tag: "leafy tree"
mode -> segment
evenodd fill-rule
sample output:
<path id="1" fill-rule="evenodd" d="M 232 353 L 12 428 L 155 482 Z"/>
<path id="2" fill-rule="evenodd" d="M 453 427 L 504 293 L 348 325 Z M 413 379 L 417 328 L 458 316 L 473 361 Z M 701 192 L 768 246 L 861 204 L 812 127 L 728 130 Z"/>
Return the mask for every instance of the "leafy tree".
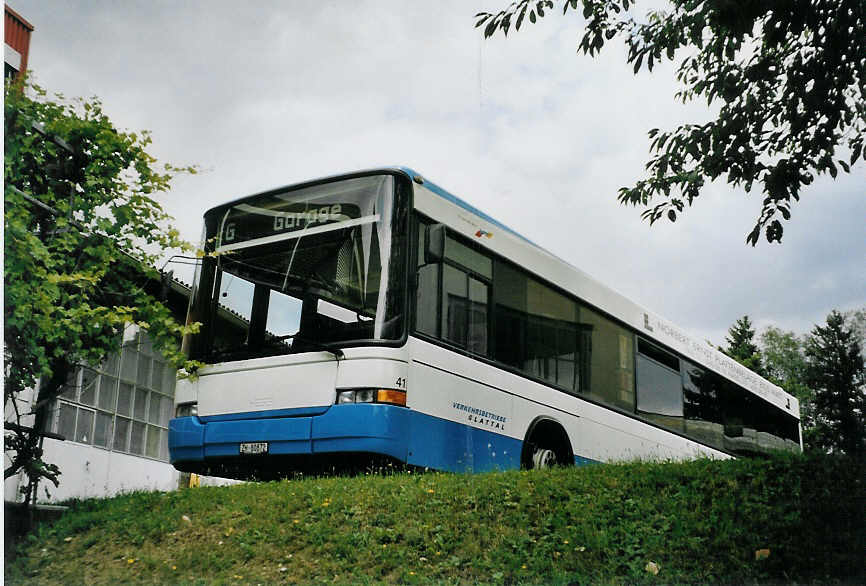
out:
<path id="1" fill-rule="evenodd" d="M 665 10 L 651 11 L 640 22 L 627 12 L 635 0 L 564 0 L 563 13 L 580 5 L 587 24 L 578 50 L 593 57 L 614 37 L 623 37 L 635 73 L 663 61 L 679 59 L 677 78 L 683 88 L 675 95 L 684 102 L 705 98 L 709 106 L 717 105 L 718 115 L 703 124 L 687 124 L 668 132 L 649 130 L 651 158 L 646 167 L 648 177 L 618 191 L 620 203 L 647 206 L 642 215 L 652 223 L 666 216 L 671 221 L 699 197 L 707 181 L 720 178 L 749 192 L 757 181 L 764 194 L 762 210 L 746 240 L 755 246 L 763 230 L 768 242 L 781 242 L 783 227 L 780 219 L 789 220 L 792 205 L 817 175 L 828 173 L 833 176 L 866 158 L 863 142 L 866 134 L 866 102 L 864 96 L 866 73 L 866 3 L 861 0 L 667 0 Z M 484 36 L 520 28 L 527 16 L 532 24 L 555 6 L 551 0 L 519 0 L 497 13 L 478 13 L 476 26 L 484 26 Z M 835 151 L 840 147 L 847 151 L 844 161 Z"/>
<path id="2" fill-rule="evenodd" d="M 32 482 L 44 477 L 57 484 L 58 468 L 43 460 L 39 432 L 45 423 L 46 407 L 58 394 L 67 377 L 80 365 L 93 365 L 120 347 L 120 333 L 129 323 L 145 327 L 155 343 L 176 366 L 184 362 L 177 343 L 181 334 L 196 329 L 181 326 L 147 286 L 160 278 L 153 265 L 165 248 L 187 248 L 154 195 L 168 191 L 171 178 L 180 172 L 194 172 L 195 168 L 156 167 L 156 160 L 145 151 L 151 140 L 148 133 L 119 132 L 104 113 L 98 99 L 67 101 L 49 99 L 40 87 L 20 85 L 6 85 L 4 113 L 5 133 L 4 359 L 5 363 L 4 398 L 7 416 L 5 431 L 7 462 L 5 479 L 24 469 Z M 26 389 L 38 387 L 33 426 L 23 425 L 17 397 Z"/>
<path id="3" fill-rule="evenodd" d="M 817 431 L 815 441 L 817 446 L 828 451 L 840 451 L 853 456 L 866 456 L 866 368 L 859 341 L 841 313 L 834 311 L 829 314 L 825 326 L 816 326 L 806 341 L 805 352 L 807 365 L 805 382 L 815 391 L 814 404 Z"/>
<path id="4" fill-rule="evenodd" d="M 814 393 L 806 383 L 807 364 L 804 349 L 804 340 L 793 332 L 786 332 L 778 328 L 770 326 L 760 334 L 760 350 L 763 360 L 765 377 L 798 399 L 799 403 L 804 445 L 806 449 L 817 448 L 815 439 L 816 433 L 814 410 Z"/>
<path id="5" fill-rule="evenodd" d="M 763 370 L 760 352 L 754 341 L 755 332 L 747 315 L 737 320 L 734 325 L 729 328 L 728 336 L 726 339 L 727 347 L 719 349 L 730 357 L 736 360 L 751 370 L 763 376 Z"/>

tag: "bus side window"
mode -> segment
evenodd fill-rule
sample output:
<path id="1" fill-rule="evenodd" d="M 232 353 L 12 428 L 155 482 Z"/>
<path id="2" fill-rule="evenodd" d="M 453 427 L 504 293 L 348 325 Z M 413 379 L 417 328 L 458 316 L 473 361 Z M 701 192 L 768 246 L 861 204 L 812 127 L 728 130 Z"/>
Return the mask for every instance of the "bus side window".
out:
<path id="1" fill-rule="evenodd" d="M 418 226 L 417 267 L 415 317 L 415 331 L 438 338 L 439 308 L 438 295 L 439 297 L 440 262 L 429 263 L 425 262 L 425 246 L 429 225 L 419 220 Z"/>
<path id="2" fill-rule="evenodd" d="M 483 282 L 470 276 L 468 280 L 468 320 L 467 343 L 468 350 L 476 354 L 486 356 L 488 348 L 488 310 L 489 286 Z"/>
<path id="3" fill-rule="evenodd" d="M 442 308 L 442 337 L 475 354 L 487 356 L 488 352 L 489 313 L 488 309 L 490 280 L 492 276 L 492 260 L 490 256 L 462 242 L 449 233 L 445 237 L 445 260 L 443 265 Z"/>
<path id="4" fill-rule="evenodd" d="M 486 356 L 488 348 L 488 308 L 489 288 L 487 284 L 464 271 L 449 264 L 443 266 L 442 338 L 475 354 Z"/>
<path id="5" fill-rule="evenodd" d="M 431 225 L 420 220 L 418 225 L 415 330 L 420 333 L 439 338 L 475 354 L 487 356 L 489 348 L 489 323 L 490 279 L 492 275 L 492 259 L 487 255 L 461 242 L 450 233 L 444 234 L 444 257 L 432 262 L 426 252 Z"/>
<path id="6" fill-rule="evenodd" d="M 496 261 L 493 286 L 496 335 L 492 351 L 494 359 L 536 378 L 541 379 L 573 393 L 578 391 L 578 375 L 581 325 L 578 321 L 578 307 L 575 301 L 532 277 L 522 270 L 506 262 Z"/>
<path id="7" fill-rule="evenodd" d="M 450 265 L 444 265 L 443 270 L 442 303 L 442 338 L 461 347 L 466 348 L 468 324 L 468 290 L 467 275 L 462 271 Z"/>

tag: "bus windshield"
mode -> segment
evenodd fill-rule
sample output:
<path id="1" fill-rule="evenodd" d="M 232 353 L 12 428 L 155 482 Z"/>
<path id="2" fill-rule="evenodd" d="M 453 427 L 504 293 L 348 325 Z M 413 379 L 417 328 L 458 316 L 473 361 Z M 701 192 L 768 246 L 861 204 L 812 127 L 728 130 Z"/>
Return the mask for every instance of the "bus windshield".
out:
<path id="1" fill-rule="evenodd" d="M 408 228 L 407 197 L 394 186 L 399 183 L 393 175 L 372 175 L 321 184 L 297 190 L 267 193 L 212 210 L 206 214 L 205 257 L 198 277 L 190 319 L 204 323 L 199 341 L 193 344 L 193 357 L 209 362 L 237 360 L 338 347 L 362 342 L 400 340 L 404 333 L 406 234 Z"/>

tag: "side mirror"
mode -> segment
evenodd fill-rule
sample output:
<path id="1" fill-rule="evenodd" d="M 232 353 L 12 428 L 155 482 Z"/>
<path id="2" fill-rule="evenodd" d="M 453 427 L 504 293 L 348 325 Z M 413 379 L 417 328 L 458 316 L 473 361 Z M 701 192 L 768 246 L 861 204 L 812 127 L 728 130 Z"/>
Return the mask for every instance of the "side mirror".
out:
<path id="1" fill-rule="evenodd" d="M 426 231 L 425 240 L 424 263 L 428 264 L 442 261 L 444 257 L 446 227 L 442 224 L 434 224 L 429 226 Z"/>

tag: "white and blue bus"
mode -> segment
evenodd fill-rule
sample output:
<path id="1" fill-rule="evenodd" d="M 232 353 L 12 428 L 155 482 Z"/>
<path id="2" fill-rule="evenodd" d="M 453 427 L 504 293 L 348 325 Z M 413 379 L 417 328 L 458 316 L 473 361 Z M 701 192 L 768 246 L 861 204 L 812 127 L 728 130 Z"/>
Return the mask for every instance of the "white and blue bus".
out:
<path id="1" fill-rule="evenodd" d="M 601 284 L 408 168 L 386 168 L 327 178 L 246 197 L 212 209 L 205 214 L 204 257 L 195 278 L 188 320 L 202 323 L 201 332 L 184 340 L 190 357 L 204 363 L 196 378 L 177 383 L 176 416 L 170 423 L 169 444 L 171 462 L 178 470 L 240 478 L 279 476 L 336 461 L 359 462 L 378 457 L 413 466 L 452 471 L 476 471 L 643 458 L 676 459 L 704 456 L 719 458 L 801 448 L 798 400 L 709 346 Z"/>

